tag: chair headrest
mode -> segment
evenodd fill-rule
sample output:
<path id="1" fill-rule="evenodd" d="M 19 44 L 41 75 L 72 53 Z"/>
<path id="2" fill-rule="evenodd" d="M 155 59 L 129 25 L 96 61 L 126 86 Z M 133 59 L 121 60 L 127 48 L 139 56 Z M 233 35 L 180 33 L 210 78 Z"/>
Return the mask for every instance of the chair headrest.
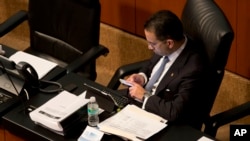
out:
<path id="1" fill-rule="evenodd" d="M 226 17 L 223 12 L 216 3 L 212 0 L 187 0 L 186 4 L 183 10 L 182 17 L 183 27 L 186 33 L 195 41 L 201 45 L 205 47 L 210 63 L 218 69 L 224 69 L 227 61 L 232 41 L 233 41 L 234 35 L 232 28 Z"/>

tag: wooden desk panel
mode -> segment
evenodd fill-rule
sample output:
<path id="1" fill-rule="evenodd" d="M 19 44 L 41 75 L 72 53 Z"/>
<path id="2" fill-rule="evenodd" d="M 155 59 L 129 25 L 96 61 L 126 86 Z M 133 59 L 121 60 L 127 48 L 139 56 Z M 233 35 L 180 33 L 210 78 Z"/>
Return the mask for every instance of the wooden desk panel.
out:
<path id="1" fill-rule="evenodd" d="M 7 130 L 4 130 L 5 136 L 5 140 L 3 141 L 24 141 L 26 140 L 16 135 L 11 133 Z"/>

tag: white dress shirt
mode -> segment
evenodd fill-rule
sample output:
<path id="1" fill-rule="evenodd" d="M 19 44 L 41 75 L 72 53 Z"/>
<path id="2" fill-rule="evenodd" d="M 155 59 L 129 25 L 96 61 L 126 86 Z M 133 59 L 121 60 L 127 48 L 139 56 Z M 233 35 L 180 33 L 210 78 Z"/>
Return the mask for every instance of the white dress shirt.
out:
<path id="1" fill-rule="evenodd" d="M 157 87 L 165 75 L 166 73 L 169 69 L 176 59 L 180 54 L 186 45 L 187 43 L 187 39 L 185 35 L 185 40 L 184 42 L 179 49 L 178 49 L 174 52 L 172 54 L 168 55 L 169 61 L 165 66 L 164 70 L 158 80 L 154 85 L 154 87 L 153 87 L 151 92 L 149 92 L 153 95 L 154 95 L 157 88 Z M 152 71 L 151 76 L 155 75 L 154 74 L 159 68 L 163 60 L 164 56 L 162 57 L 161 58 L 158 62 L 157 62 Z M 148 81 L 146 75 L 143 73 L 138 73 L 143 76 L 145 80 L 145 85 Z M 145 107 L 145 103 L 147 102 L 147 98 L 145 99 L 144 99 L 142 108 L 144 109 Z M 150 76 L 149 81 L 151 78 Z"/>

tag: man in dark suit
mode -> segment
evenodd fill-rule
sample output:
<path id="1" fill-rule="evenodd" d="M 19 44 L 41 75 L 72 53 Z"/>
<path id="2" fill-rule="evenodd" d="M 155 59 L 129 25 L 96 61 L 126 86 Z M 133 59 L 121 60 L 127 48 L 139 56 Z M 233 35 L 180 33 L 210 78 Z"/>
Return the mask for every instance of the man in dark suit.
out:
<path id="1" fill-rule="evenodd" d="M 205 82 L 206 72 L 206 59 L 201 47 L 198 47 L 184 34 L 182 24 L 178 17 L 170 11 L 166 10 L 162 10 L 151 16 L 146 22 L 144 26 L 144 30 L 149 49 L 153 51 L 154 55 L 145 67 L 141 69 L 140 73 L 129 76 L 127 81 L 131 82 L 133 86 L 129 87 L 129 95 L 133 98 L 140 101 L 142 104 L 142 108 L 148 111 L 156 114 L 168 120 L 170 124 L 173 123 L 183 123 L 192 125 L 193 127 L 200 128 L 203 117 L 202 109 L 204 100 L 203 95 L 206 91 L 204 88 L 206 81 Z M 159 72 L 162 67 L 163 71 Z M 160 74 L 159 77 L 155 75 Z"/>

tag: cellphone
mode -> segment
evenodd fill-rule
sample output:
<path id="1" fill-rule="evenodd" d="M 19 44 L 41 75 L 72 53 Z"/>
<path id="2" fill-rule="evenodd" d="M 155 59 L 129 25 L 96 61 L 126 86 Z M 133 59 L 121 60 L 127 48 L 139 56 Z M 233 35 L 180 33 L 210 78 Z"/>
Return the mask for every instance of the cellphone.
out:
<path id="1" fill-rule="evenodd" d="M 122 84 L 129 86 L 133 86 L 134 85 L 129 82 L 123 79 L 119 79 Z"/>

